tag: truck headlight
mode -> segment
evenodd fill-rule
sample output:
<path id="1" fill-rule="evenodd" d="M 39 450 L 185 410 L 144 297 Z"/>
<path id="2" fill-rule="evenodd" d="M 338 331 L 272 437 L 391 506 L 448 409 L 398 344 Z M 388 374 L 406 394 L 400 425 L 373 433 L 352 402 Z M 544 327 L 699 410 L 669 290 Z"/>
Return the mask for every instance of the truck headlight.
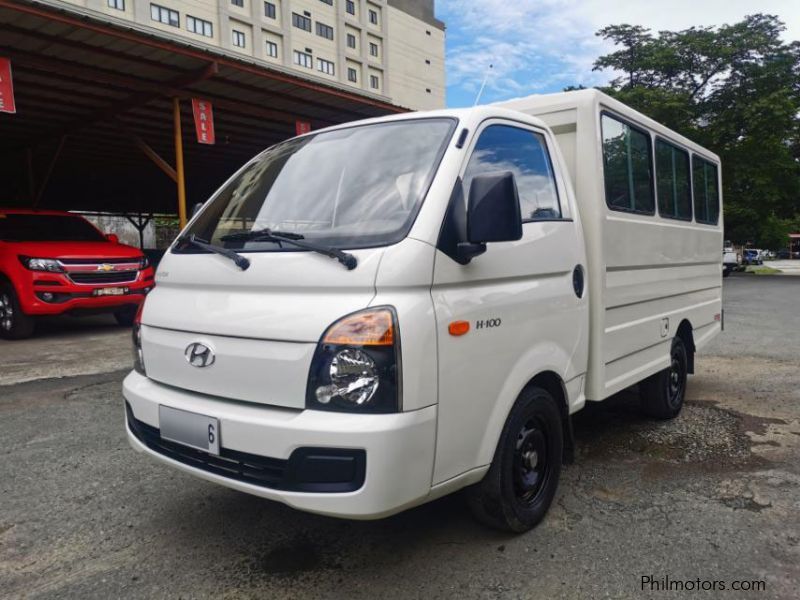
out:
<path id="1" fill-rule="evenodd" d="M 19 259 L 26 268 L 36 271 L 59 272 L 63 272 L 63 269 L 57 260 L 46 258 L 37 258 L 24 256 L 20 256 Z"/>
<path id="2" fill-rule="evenodd" d="M 310 409 L 349 412 L 388 413 L 400 411 L 400 386 L 399 339 L 395 311 L 388 307 L 363 310 L 344 317 L 329 327 L 318 344 L 310 369 L 306 398 L 306 407 Z"/>
<path id="3" fill-rule="evenodd" d="M 132 327 L 133 364 L 134 370 L 141 375 L 146 376 L 143 354 L 141 336 L 141 317 L 144 305 L 144 301 L 140 304 L 134 319 Z"/>

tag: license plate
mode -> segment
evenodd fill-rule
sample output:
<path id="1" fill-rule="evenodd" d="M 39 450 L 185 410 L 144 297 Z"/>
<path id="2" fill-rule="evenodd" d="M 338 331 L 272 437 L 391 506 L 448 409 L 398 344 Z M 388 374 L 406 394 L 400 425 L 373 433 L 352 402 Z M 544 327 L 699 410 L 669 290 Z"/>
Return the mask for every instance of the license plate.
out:
<path id="1" fill-rule="evenodd" d="M 219 456 L 219 426 L 218 419 L 203 415 L 159 405 L 159 421 L 161 438 L 181 444 Z"/>
<path id="2" fill-rule="evenodd" d="M 108 287 L 104 288 L 98 288 L 94 290 L 94 296 L 117 296 L 126 294 L 128 292 L 128 288 L 124 287 Z"/>

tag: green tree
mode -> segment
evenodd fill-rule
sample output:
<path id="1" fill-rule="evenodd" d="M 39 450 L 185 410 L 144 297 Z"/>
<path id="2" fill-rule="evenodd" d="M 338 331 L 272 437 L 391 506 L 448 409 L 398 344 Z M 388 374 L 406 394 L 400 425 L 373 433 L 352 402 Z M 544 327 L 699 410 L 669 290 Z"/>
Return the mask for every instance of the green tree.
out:
<path id="1" fill-rule="evenodd" d="M 777 247 L 781 232 L 800 216 L 800 42 L 785 43 L 780 37 L 785 28 L 777 16 L 756 14 L 734 24 L 717 27 L 694 27 L 676 32 L 662 31 L 655 35 L 643 27 L 624 24 L 602 28 L 597 34 L 621 48 L 596 60 L 594 70 L 612 69 L 620 74 L 602 90 L 719 154 L 723 164 L 726 237 L 737 242 L 753 241 L 766 247 Z"/>

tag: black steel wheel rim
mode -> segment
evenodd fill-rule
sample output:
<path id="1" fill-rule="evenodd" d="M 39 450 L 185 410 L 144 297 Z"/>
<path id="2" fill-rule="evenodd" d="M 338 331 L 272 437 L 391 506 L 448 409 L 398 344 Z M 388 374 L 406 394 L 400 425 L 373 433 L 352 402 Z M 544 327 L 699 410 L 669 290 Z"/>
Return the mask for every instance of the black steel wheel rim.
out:
<path id="1" fill-rule="evenodd" d="M 530 506 L 534 504 L 545 487 L 551 473 L 550 458 L 550 448 L 552 436 L 548 433 L 548 427 L 543 420 L 537 417 L 532 417 L 521 428 L 516 439 L 513 464 L 513 483 L 515 496 L 523 505 Z"/>
<path id="2" fill-rule="evenodd" d="M 670 406 L 674 408 L 680 404 L 684 392 L 686 381 L 686 369 L 685 356 L 677 347 L 672 353 L 670 366 L 667 379 L 668 395 Z"/>

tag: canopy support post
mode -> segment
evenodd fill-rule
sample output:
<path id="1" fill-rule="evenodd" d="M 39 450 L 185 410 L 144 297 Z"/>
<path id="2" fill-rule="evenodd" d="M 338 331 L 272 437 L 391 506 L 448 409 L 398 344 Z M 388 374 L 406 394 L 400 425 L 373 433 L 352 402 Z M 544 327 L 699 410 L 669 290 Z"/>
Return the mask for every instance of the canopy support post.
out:
<path id="1" fill-rule="evenodd" d="M 185 227 L 187 222 L 185 180 L 183 149 L 181 125 L 180 101 L 178 97 L 173 97 L 173 122 L 174 136 L 175 158 L 175 168 L 177 188 L 179 224 L 181 229 Z"/>

